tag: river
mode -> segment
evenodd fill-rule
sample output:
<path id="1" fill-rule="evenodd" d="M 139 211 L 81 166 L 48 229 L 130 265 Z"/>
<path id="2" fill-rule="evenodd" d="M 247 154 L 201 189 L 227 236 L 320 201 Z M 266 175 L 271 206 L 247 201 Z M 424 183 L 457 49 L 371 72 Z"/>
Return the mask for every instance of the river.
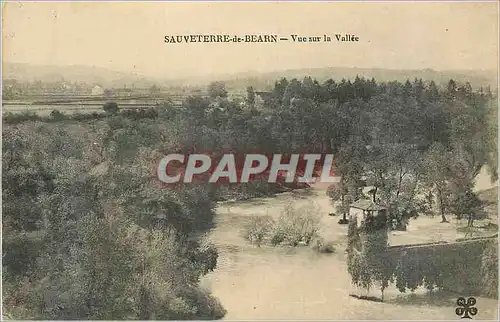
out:
<path id="1" fill-rule="evenodd" d="M 353 291 L 359 294 L 351 285 L 346 265 L 345 250 L 347 226 L 337 224 L 338 217 L 327 216 L 332 209 L 323 187 L 316 187 L 306 191 L 281 194 L 275 197 L 257 199 L 249 201 L 223 203 L 219 205 L 215 228 L 209 236 L 219 249 L 219 260 L 217 269 L 202 280 L 202 286 L 208 288 L 222 303 L 228 312 L 225 319 L 232 320 L 270 319 L 345 320 L 359 319 L 452 320 L 459 318 L 455 313 L 457 297 L 467 295 L 440 293 L 429 296 L 422 290 L 418 290 L 413 294 L 401 294 L 392 286 L 386 291 L 384 303 L 355 299 L 348 295 Z M 322 215 L 322 236 L 336 245 L 336 252 L 332 254 L 318 254 L 308 247 L 288 248 L 257 247 L 249 244 L 242 236 L 241 231 L 252 215 L 275 215 L 287 204 L 293 203 L 298 205 L 306 202 L 313 202 L 318 206 Z M 399 243 L 418 242 L 439 239 L 451 239 L 459 237 L 453 223 L 441 225 L 437 224 L 439 218 L 422 217 L 411 221 L 408 232 L 390 235 L 391 244 Z M 473 319 L 496 320 L 498 304 L 497 300 L 485 298 L 477 298 L 478 313 Z M 484 188 L 489 188 L 490 180 L 483 180 Z M 375 291 L 373 295 L 381 295 Z"/>

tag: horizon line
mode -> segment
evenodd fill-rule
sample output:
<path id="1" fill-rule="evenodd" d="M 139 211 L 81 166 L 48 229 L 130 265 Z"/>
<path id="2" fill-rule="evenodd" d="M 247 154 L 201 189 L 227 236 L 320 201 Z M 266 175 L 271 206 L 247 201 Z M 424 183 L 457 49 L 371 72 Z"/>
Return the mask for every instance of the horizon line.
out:
<path id="1" fill-rule="evenodd" d="M 477 68 L 449 69 L 437 69 L 428 67 L 422 68 L 399 68 L 377 67 L 366 67 L 344 66 L 330 66 L 332 65 L 309 67 L 294 67 L 270 70 L 266 71 L 250 70 L 244 70 L 236 72 L 231 72 L 215 73 L 196 75 L 197 74 L 183 76 L 172 78 L 146 74 L 139 71 L 131 70 L 120 70 L 98 65 L 76 64 L 44 64 L 25 62 L 2 60 L 2 65 L 7 64 L 30 65 L 40 67 L 54 67 L 58 68 L 71 67 L 96 68 L 105 69 L 112 72 L 128 74 L 135 74 L 136 76 L 160 80 L 183 80 L 189 78 L 227 77 L 233 76 L 238 76 L 242 74 L 268 74 L 292 71 L 329 69 L 374 70 L 405 71 L 421 71 L 444 72 L 490 72 L 498 74 L 498 70 L 493 69 Z M 3 71 L 2 67 L 2 79 L 4 79 Z"/>

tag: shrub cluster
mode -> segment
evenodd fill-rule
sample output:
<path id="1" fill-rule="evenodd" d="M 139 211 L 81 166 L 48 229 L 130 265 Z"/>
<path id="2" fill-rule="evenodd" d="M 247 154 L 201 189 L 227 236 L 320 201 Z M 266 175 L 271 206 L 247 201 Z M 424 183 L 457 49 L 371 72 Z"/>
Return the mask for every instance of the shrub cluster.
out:
<path id="1" fill-rule="evenodd" d="M 308 246 L 313 239 L 318 237 L 318 233 L 320 225 L 320 218 L 316 207 L 311 206 L 295 207 L 291 205 L 286 205 L 276 220 L 269 216 L 256 216 L 251 219 L 244 231 L 244 235 L 247 240 L 258 245 L 266 243 L 275 246 L 283 245 L 292 246 L 296 246 L 302 243 Z"/>

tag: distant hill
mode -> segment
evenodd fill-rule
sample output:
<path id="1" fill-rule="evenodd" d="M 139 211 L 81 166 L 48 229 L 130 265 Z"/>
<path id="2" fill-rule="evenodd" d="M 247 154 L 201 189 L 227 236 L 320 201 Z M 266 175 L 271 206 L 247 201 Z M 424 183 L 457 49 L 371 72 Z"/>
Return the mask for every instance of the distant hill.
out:
<path id="1" fill-rule="evenodd" d="M 276 80 L 283 77 L 290 79 L 295 78 L 301 79 L 306 76 L 310 76 L 321 82 L 331 78 L 339 82 L 343 78 L 352 80 L 357 76 L 368 78 L 374 78 L 378 81 L 404 81 L 408 79 L 421 78 L 427 81 L 433 80 L 439 85 L 444 85 L 452 78 L 461 83 L 469 81 L 474 88 L 485 87 L 490 85 L 493 91 L 498 85 L 498 79 L 495 71 L 454 70 L 450 71 L 438 71 L 430 69 L 416 70 L 404 70 L 330 67 L 324 68 L 294 69 L 262 73 L 256 72 L 247 72 L 235 74 L 215 74 L 209 77 L 193 77 L 182 79 L 162 79 L 145 76 L 134 72 L 119 72 L 104 68 L 98 67 L 74 65 L 70 66 L 59 66 L 37 65 L 22 63 L 3 63 L 3 79 L 15 79 L 21 82 L 40 80 L 45 82 L 65 80 L 71 82 L 84 82 L 90 84 L 98 84 L 105 87 L 121 87 L 125 86 L 148 87 L 154 84 L 170 86 L 205 86 L 212 81 L 224 81 L 229 89 L 238 90 L 244 90 L 248 85 L 260 90 L 266 90 L 272 88 Z"/>
<path id="2" fill-rule="evenodd" d="M 158 83 L 158 80 L 154 79 L 132 72 L 128 73 L 124 72 L 119 72 L 100 67 L 86 66 L 77 65 L 69 66 L 38 65 L 25 63 L 3 63 L 2 66 L 3 79 L 14 79 L 20 82 L 30 82 L 38 80 L 45 82 L 55 82 L 63 80 L 70 82 L 83 82 L 89 84 L 98 84 L 105 87 L 120 87 L 126 86 L 148 87 Z"/>

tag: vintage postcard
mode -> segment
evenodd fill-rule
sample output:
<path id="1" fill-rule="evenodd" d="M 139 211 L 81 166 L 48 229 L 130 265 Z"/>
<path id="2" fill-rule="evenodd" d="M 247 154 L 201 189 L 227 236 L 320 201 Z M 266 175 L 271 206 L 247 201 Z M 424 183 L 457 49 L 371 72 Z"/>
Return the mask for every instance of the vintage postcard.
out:
<path id="1" fill-rule="evenodd" d="M 498 156 L 499 6 L 497 1 L 453 2 L 285 2 L 165 2 L 3 2 L 2 14 L 2 320 L 22 320 L 498 320 Z"/>

